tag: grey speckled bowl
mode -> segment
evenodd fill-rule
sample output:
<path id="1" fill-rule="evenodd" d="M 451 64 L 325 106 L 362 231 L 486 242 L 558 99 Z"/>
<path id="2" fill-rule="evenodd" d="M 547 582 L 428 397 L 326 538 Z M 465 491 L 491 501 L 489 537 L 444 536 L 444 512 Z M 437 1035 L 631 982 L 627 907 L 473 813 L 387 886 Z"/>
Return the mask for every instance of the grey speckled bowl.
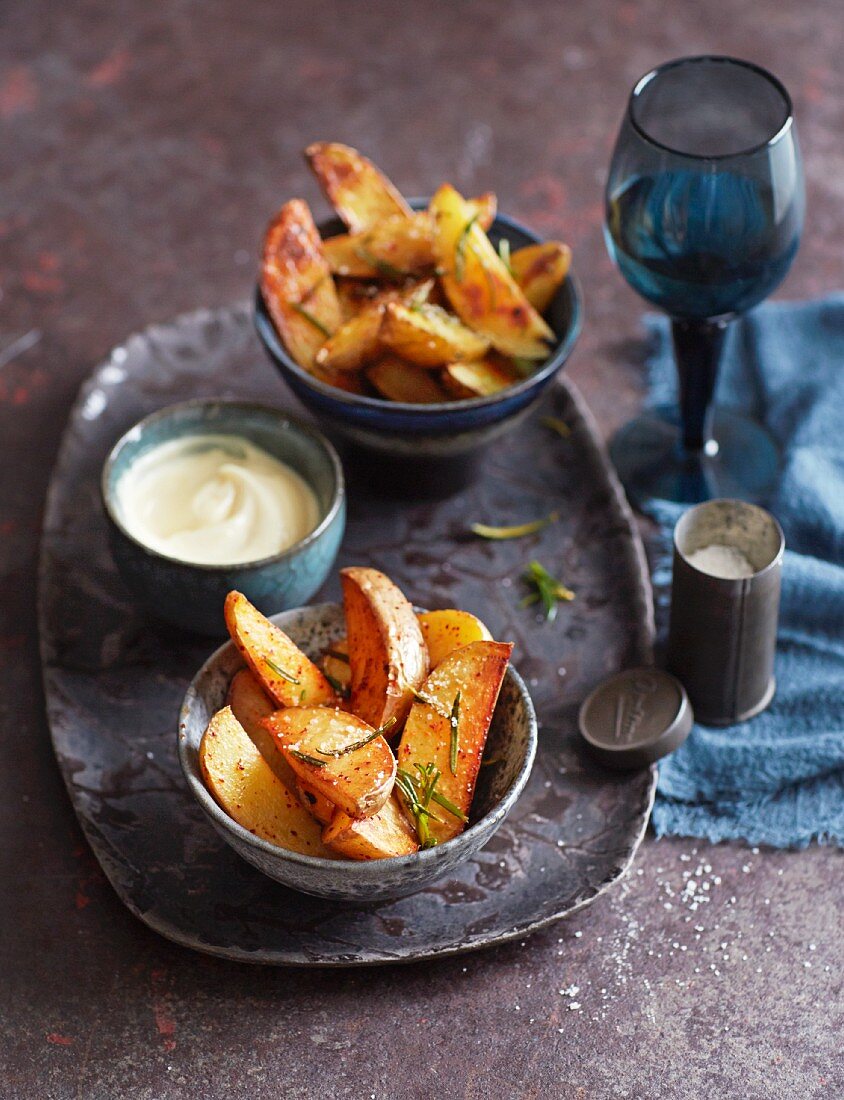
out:
<path id="1" fill-rule="evenodd" d="M 163 408 L 140 421 L 117 441 L 104 464 L 101 486 L 112 555 L 129 590 L 154 615 L 186 629 L 220 637 L 225 631 L 222 611 L 226 594 L 234 588 L 244 593 L 265 615 L 305 604 L 322 585 L 336 557 L 345 530 L 346 510 L 343 470 L 335 449 L 319 431 L 294 419 L 281 410 L 250 402 L 219 400 L 194 400 Z M 135 460 L 152 447 L 175 438 L 197 433 L 241 436 L 293 468 L 314 489 L 320 509 L 320 522 L 312 532 L 283 552 L 257 561 L 231 565 L 205 565 L 188 563 L 157 553 L 136 540 L 123 525 L 115 499 L 115 488 L 121 476 Z"/>
<path id="2" fill-rule="evenodd" d="M 488 736 L 485 758 L 501 762 L 481 769 L 469 826 L 461 835 L 441 845 L 412 855 L 369 862 L 335 861 L 289 852 L 258 838 L 236 823 L 221 809 L 206 788 L 199 771 L 198 752 L 201 737 L 213 713 L 223 705 L 230 679 L 244 665 L 232 642 L 218 649 L 201 668 L 187 691 L 180 714 L 178 741 L 179 758 L 189 787 L 214 828 L 235 851 L 268 876 L 292 888 L 319 896 L 362 903 L 410 894 L 450 871 L 489 841 L 519 797 L 530 775 L 537 744 L 537 724 L 533 706 L 523 680 L 511 667 L 507 671 Z M 274 615 L 272 620 L 284 629 L 313 658 L 346 632 L 341 605 L 327 603 Z"/>

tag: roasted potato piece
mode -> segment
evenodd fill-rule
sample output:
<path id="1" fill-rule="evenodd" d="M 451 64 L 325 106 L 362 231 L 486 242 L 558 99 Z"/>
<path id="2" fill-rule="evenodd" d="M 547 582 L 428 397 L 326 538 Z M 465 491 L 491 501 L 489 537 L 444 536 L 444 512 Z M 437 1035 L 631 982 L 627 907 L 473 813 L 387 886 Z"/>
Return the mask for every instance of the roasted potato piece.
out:
<path id="1" fill-rule="evenodd" d="M 358 860 L 371 860 L 411 854 L 417 851 L 419 846 L 417 837 L 394 794 L 376 814 L 368 818 L 355 820 L 341 810 L 336 811 L 330 823 L 323 831 L 323 842 L 337 852 L 350 858 Z"/>
<path id="2" fill-rule="evenodd" d="M 360 395 L 367 392 L 361 374 L 355 371 L 340 371 L 330 367 L 315 364 L 311 372 L 313 377 L 330 386 L 352 393 Z"/>
<path id="3" fill-rule="evenodd" d="M 569 270 L 571 261 L 571 250 L 566 244 L 552 241 L 521 248 L 510 255 L 510 267 L 512 275 L 523 291 L 530 304 L 540 313 L 544 313 L 550 304 L 558 288 L 564 280 Z"/>
<path id="4" fill-rule="evenodd" d="M 292 791 L 296 786 L 296 777 L 278 749 L 273 738 L 263 725 L 263 720 L 277 709 L 277 704 L 270 699 L 249 668 L 243 668 L 232 678 L 226 697 L 226 705 L 230 707 L 235 717 L 278 778 Z"/>
<path id="5" fill-rule="evenodd" d="M 280 336 L 292 358 L 305 369 L 311 370 L 318 349 L 340 324 L 340 307 L 333 280 L 322 250 L 322 243 L 307 204 L 295 198 L 284 205 L 270 225 L 265 236 L 261 274 L 261 289 L 264 300 Z"/>
<path id="6" fill-rule="evenodd" d="M 434 268 L 436 260 L 434 221 L 428 211 L 415 211 L 411 216 L 395 214 L 376 223 L 364 233 L 343 234 L 323 240 L 323 248 L 326 259 L 333 273 L 345 277 L 395 279 Z M 468 204 L 482 228 L 487 229 L 494 220 L 497 208 L 496 196 L 488 191 L 476 199 L 468 200 Z"/>
<path id="7" fill-rule="evenodd" d="M 220 806 L 232 819 L 255 835 L 288 850 L 325 858 L 336 858 L 335 854 L 322 843 L 320 826 L 273 771 L 238 721 L 230 707 L 225 707 L 214 715 L 201 740 L 199 752 L 200 769 L 207 787 Z"/>
<path id="8" fill-rule="evenodd" d="M 458 649 L 477 641 L 492 641 L 492 635 L 482 621 L 467 611 L 455 609 L 443 609 L 418 614 L 418 618 L 428 651 L 430 666 L 432 670 L 453 652 Z"/>
<path id="9" fill-rule="evenodd" d="M 353 818 L 371 817 L 383 806 L 391 793 L 395 776 L 395 759 L 384 737 L 364 721 L 338 708 L 320 707 L 293 708 L 278 711 L 264 720 L 266 727 L 273 735 L 285 758 L 306 788 L 322 796 Z"/>
<path id="10" fill-rule="evenodd" d="M 457 361 L 478 359 L 489 349 L 489 341 L 468 328 L 456 317 L 439 306 L 423 303 L 406 304 L 393 302 L 386 306 L 380 336 L 382 343 L 404 359 L 423 367 L 435 368 Z"/>
<path id="11" fill-rule="evenodd" d="M 520 376 L 513 366 L 505 360 L 488 357 L 477 361 L 451 363 L 444 370 L 442 380 L 446 389 L 453 398 L 464 399 L 493 395 L 511 386 L 519 380 Z"/>
<path id="12" fill-rule="evenodd" d="M 407 720 L 398 750 L 398 766 L 407 773 L 414 775 L 416 765 L 432 764 L 441 774 L 435 789 L 468 817 L 488 731 L 513 644 L 490 641 L 477 641 L 454 651 L 437 666 L 422 686 L 421 692 L 431 703 L 414 702 Z M 430 806 L 439 820 L 429 820 L 430 835 L 438 842 L 448 840 L 462 831 L 465 823 L 437 804 Z M 451 717 L 458 694 L 456 741 L 453 750 Z"/>
<path id="13" fill-rule="evenodd" d="M 386 575 L 372 568 L 350 567 L 341 570 L 341 578 L 351 676 L 349 705 L 353 713 L 373 727 L 380 727 L 392 718 L 397 720 L 389 736 L 395 736 L 401 728 L 413 700 L 413 693 L 427 677 L 429 665 L 428 654 L 420 625 L 412 606 L 401 591 Z"/>
<path id="14" fill-rule="evenodd" d="M 336 811 L 336 807 L 325 796 L 297 778 L 295 785 L 295 789 L 301 803 L 311 814 L 316 820 L 325 825 L 330 823 Z M 270 736 L 269 731 L 264 731 Z"/>
<path id="15" fill-rule="evenodd" d="M 351 232 L 363 232 L 383 219 L 395 214 L 409 217 L 413 212 L 394 185 L 365 157 L 353 148 L 339 143 L 319 142 L 306 147 L 305 154 L 310 166 L 328 199 Z"/>
<path id="16" fill-rule="evenodd" d="M 381 396 L 399 402 L 417 404 L 429 404 L 447 401 L 450 396 L 428 370 L 410 364 L 396 356 L 387 356 L 366 370 L 366 378 Z"/>
<path id="17" fill-rule="evenodd" d="M 376 302 L 363 308 L 355 317 L 341 325 L 316 353 L 316 361 L 320 368 L 341 372 L 356 371 L 376 357 L 381 347 L 379 336 L 386 306 L 381 302 Z"/>
<path id="18" fill-rule="evenodd" d="M 507 355 L 539 360 L 547 358 L 550 351 L 546 343 L 554 339 L 553 331 L 530 304 L 508 271 L 466 202 L 453 187 L 444 183 L 432 198 L 430 209 L 435 218 L 437 259 L 442 272 L 442 284 L 451 305 L 466 325 L 487 337 L 498 350 Z"/>
<path id="19" fill-rule="evenodd" d="M 279 707 L 305 706 L 322 704 L 333 705 L 336 701 L 335 692 L 321 670 L 306 657 L 285 633 L 267 619 L 240 592 L 232 591 L 227 596 L 224 609 L 225 622 L 233 641 L 261 686 Z"/>

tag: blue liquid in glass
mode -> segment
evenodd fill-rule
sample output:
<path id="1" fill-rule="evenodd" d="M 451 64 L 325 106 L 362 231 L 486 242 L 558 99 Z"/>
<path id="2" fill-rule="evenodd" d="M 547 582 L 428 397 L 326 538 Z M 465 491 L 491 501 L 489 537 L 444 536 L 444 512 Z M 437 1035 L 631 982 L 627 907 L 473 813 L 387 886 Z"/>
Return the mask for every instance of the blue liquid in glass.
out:
<path id="1" fill-rule="evenodd" d="M 729 172 L 707 173 L 668 169 L 655 176 L 637 176 L 623 182 L 608 195 L 607 236 L 609 250 L 628 283 L 643 296 L 675 317 L 700 319 L 727 316 L 747 310 L 767 297 L 785 276 L 798 248 L 801 225 L 800 205 L 792 200 L 781 209 L 770 183 Z"/>

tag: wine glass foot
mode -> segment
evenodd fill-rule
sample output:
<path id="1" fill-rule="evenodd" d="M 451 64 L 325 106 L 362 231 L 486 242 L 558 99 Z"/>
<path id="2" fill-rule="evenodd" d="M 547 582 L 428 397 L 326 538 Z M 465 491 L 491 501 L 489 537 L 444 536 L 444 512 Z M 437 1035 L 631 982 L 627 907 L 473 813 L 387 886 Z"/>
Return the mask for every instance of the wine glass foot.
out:
<path id="1" fill-rule="evenodd" d="M 610 455 L 630 500 L 641 506 L 654 498 L 690 504 L 723 497 L 764 504 L 775 486 L 780 470 L 780 458 L 777 446 L 765 428 L 745 415 L 728 409 L 715 408 L 712 422 L 712 440 L 703 453 L 689 454 L 682 449 L 676 408 L 661 407 L 644 413 L 621 428 L 610 443 Z"/>

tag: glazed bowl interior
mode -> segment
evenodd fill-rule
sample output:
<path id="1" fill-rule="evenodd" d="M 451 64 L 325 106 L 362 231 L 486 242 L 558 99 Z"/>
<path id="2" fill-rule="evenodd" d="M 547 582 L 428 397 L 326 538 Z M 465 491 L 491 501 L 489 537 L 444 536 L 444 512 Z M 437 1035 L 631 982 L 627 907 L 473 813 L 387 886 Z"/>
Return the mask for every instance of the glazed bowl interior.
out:
<path id="1" fill-rule="evenodd" d="M 275 880 L 308 893 L 360 903 L 410 894 L 464 861 L 490 839 L 518 798 L 529 777 L 536 749 L 537 727 L 532 703 L 523 681 L 511 667 L 507 671 L 488 736 L 483 760 L 494 762 L 481 768 L 468 828 L 452 840 L 412 855 L 372 861 L 332 860 L 290 852 L 257 837 L 228 817 L 209 792 L 199 770 L 198 753 L 201 737 L 214 712 L 224 705 L 228 686 L 235 673 L 244 665 L 232 642 L 219 648 L 200 669 L 187 691 L 180 715 L 178 746 L 181 765 L 190 790 L 215 829 L 243 857 Z M 286 612 L 272 618 L 313 659 L 345 634 L 343 611 L 339 604 L 322 604 Z"/>
<path id="2" fill-rule="evenodd" d="M 393 425 L 401 424 L 410 430 L 433 431 L 438 420 L 448 421 L 449 430 L 459 430 L 488 422 L 503 407 L 521 407 L 535 391 L 541 391 L 563 366 L 570 354 L 580 332 L 582 321 L 581 294 L 574 274 L 570 271 L 544 315 L 558 340 L 549 347 L 549 356 L 532 375 L 494 395 L 421 405 L 390 401 L 376 396 L 352 394 L 329 385 L 312 375 L 289 356 L 274 326 L 259 287 L 255 297 L 255 322 L 259 337 L 271 358 L 296 385 L 296 392 L 301 398 L 308 389 L 314 396 L 353 410 L 364 422 L 368 413 L 373 426 L 387 426 L 386 416 Z M 487 233 L 496 248 L 502 239 L 508 239 L 512 250 L 539 243 L 540 239 L 528 229 L 506 215 L 498 214 Z M 347 231 L 339 217 L 320 223 L 319 230 L 323 239 Z M 427 199 L 412 199 L 411 206 L 415 209 L 426 209 Z M 317 401 L 317 408 L 329 412 L 329 407 Z"/>

